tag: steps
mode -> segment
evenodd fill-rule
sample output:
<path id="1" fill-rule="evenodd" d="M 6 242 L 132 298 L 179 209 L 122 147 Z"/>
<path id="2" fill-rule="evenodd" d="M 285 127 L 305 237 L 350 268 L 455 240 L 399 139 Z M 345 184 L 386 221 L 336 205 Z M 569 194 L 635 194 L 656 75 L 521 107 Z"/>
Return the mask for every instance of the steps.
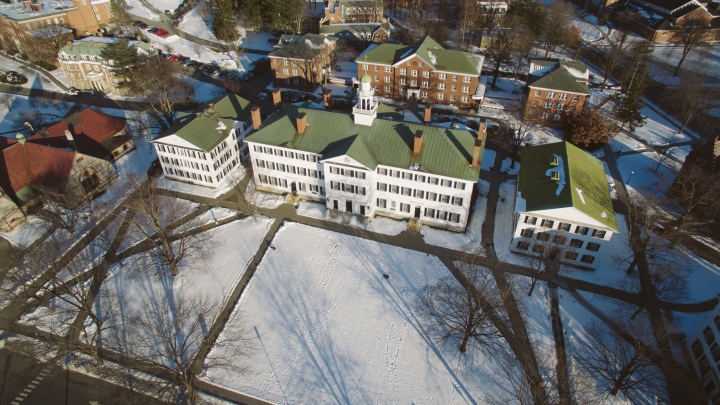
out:
<path id="1" fill-rule="evenodd" d="M 288 193 L 285 198 L 285 203 L 294 205 L 299 199 L 299 196 L 297 195 L 293 195 L 292 193 Z"/>
<path id="2" fill-rule="evenodd" d="M 408 226 L 408 230 L 414 231 L 419 233 L 422 227 L 422 223 L 416 218 L 411 218 L 409 221 Z"/>

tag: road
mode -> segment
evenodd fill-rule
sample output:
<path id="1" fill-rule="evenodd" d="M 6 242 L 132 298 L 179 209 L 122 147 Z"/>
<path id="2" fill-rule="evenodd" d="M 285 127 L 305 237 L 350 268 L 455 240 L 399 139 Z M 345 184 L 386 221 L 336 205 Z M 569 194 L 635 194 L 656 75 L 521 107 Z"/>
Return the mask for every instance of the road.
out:
<path id="1" fill-rule="evenodd" d="M 164 405 L 165 403 L 154 398 L 131 391 L 123 387 L 73 371 L 66 372 L 64 368 L 56 364 L 40 362 L 33 358 L 3 347 L 0 351 L 0 405 L 55 405 L 78 404 L 103 405 L 124 405 L 133 404 Z"/>

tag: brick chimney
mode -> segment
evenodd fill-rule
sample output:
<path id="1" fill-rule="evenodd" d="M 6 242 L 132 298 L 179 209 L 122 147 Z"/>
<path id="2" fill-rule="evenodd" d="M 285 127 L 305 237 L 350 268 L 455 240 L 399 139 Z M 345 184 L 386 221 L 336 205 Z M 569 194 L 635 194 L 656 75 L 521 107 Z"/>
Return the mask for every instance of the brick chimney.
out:
<path id="1" fill-rule="evenodd" d="M 43 8 L 41 4 L 36 3 L 32 3 L 31 5 L 31 9 L 34 11 L 41 11 Z"/>
<path id="2" fill-rule="evenodd" d="M 70 51 L 71 50 L 73 49 L 73 41 L 69 40 L 68 40 L 66 44 Z"/>
<path id="3" fill-rule="evenodd" d="M 23 0 L 25 1 L 22 1 L 23 8 L 28 10 L 31 9 L 31 1 L 27 0 Z"/>
<path id="4" fill-rule="evenodd" d="M 478 136 L 484 136 L 487 130 L 487 127 L 486 118 L 481 118 L 478 132 Z"/>
<path id="5" fill-rule="evenodd" d="M 89 46 L 92 47 L 94 46 L 95 42 L 91 40 L 90 42 L 89 40 Z"/>
<path id="6" fill-rule="evenodd" d="M 281 108 L 281 93 L 280 89 L 275 89 L 271 91 L 272 96 L 272 100 L 275 110 L 280 110 Z"/>
<path id="7" fill-rule="evenodd" d="M 414 136 L 414 140 L 413 153 L 416 154 L 420 153 L 422 146 L 422 141 L 423 131 L 419 130 L 417 130 Z"/>
<path id="8" fill-rule="evenodd" d="M 329 110 L 331 108 L 332 104 L 332 91 L 330 90 L 325 90 L 323 94 L 324 107 Z"/>
<path id="9" fill-rule="evenodd" d="M 296 120 L 297 126 L 297 130 L 298 134 L 302 135 L 305 131 L 307 126 L 307 118 L 305 113 L 301 113 L 297 116 Z"/>
<path id="10" fill-rule="evenodd" d="M 258 106 L 254 106 L 250 111 L 251 115 L 251 120 L 253 127 L 254 130 L 257 130 L 261 125 L 261 114 L 260 109 Z"/>
<path id="11" fill-rule="evenodd" d="M 472 164 L 473 167 L 478 167 L 480 160 L 480 153 L 482 144 L 482 140 L 483 139 L 479 138 L 475 140 L 474 146 L 474 150 Z"/>
<path id="12" fill-rule="evenodd" d="M 71 131 L 69 129 L 64 131 L 66 137 L 68 141 L 74 141 L 74 138 Z"/>
<path id="13" fill-rule="evenodd" d="M 426 103 L 424 107 L 424 123 L 427 124 L 431 122 L 432 104 Z"/>

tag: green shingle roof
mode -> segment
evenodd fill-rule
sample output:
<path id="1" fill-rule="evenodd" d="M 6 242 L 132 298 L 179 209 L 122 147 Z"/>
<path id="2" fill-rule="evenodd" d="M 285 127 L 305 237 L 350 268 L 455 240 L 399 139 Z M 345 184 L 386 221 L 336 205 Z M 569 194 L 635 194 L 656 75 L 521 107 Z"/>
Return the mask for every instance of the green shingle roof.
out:
<path id="1" fill-rule="evenodd" d="M 411 165 L 420 164 L 419 171 L 476 182 L 481 168 L 470 166 L 477 132 L 471 131 L 436 127 L 396 120 L 384 119 L 376 119 L 371 126 L 355 125 L 352 114 L 285 105 L 281 111 L 268 118 L 261 128 L 248 138 L 246 141 L 321 154 L 323 159 L 346 155 L 373 170 L 379 165 L 408 169 Z M 299 113 L 305 113 L 308 125 L 303 135 L 298 135 L 296 127 L 296 118 Z M 417 130 L 423 131 L 423 145 L 420 154 L 413 154 L 414 135 Z M 389 107 L 380 105 L 386 112 Z"/>
<path id="2" fill-rule="evenodd" d="M 411 45 L 382 44 L 358 57 L 355 62 L 361 63 L 365 62 L 392 65 L 414 54 L 421 58 L 435 70 L 462 73 L 466 74 L 479 75 L 483 59 L 481 55 L 459 51 L 445 49 L 430 37 L 425 38 Z M 432 53 L 434 57 L 429 56 Z"/>
<path id="3" fill-rule="evenodd" d="M 539 211 L 553 209 L 573 207 L 613 230 L 618 232 L 618 228 L 603 163 L 596 158 L 567 142 L 561 142 L 523 148 L 522 153 L 518 188 L 521 193 L 521 197 L 526 201 L 526 211 Z M 546 175 L 547 170 L 552 168 L 550 161 L 554 154 L 562 158 L 565 178 L 565 183 L 559 195 L 555 194 L 559 184 Z"/>
<path id="4" fill-rule="evenodd" d="M 277 44 L 275 50 L 268 55 L 269 57 L 292 58 L 298 58 L 302 59 L 315 57 L 320 53 L 323 48 L 325 40 L 333 42 L 338 39 L 331 37 L 327 37 L 323 35 L 311 34 L 306 34 L 300 37 L 294 36 L 287 36 L 283 35 L 281 38 L 281 42 L 286 42 Z M 308 46 L 307 41 L 309 41 L 313 46 Z"/>
<path id="5" fill-rule="evenodd" d="M 574 69 L 583 72 L 587 71 L 588 67 L 579 62 L 554 59 L 532 59 L 529 63 L 541 66 L 555 66 L 552 70 L 541 76 L 532 74 L 528 77 L 527 86 L 584 94 L 590 94 L 590 89 L 585 85 L 578 82 L 578 78 L 569 72 L 566 67 Z"/>
<path id="6" fill-rule="evenodd" d="M 251 102 L 232 93 L 206 102 L 196 110 L 196 114 L 179 114 L 171 128 L 164 131 L 155 139 L 159 140 L 170 135 L 175 135 L 209 153 L 228 136 L 236 121 L 246 122 L 250 120 L 250 110 L 255 106 Z M 214 105 L 210 109 L 210 104 Z"/>

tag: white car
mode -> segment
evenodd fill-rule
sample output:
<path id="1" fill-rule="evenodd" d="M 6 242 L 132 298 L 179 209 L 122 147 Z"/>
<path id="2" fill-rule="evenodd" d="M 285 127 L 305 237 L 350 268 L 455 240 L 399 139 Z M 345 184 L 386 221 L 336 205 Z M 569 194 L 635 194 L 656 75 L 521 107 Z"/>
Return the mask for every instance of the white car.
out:
<path id="1" fill-rule="evenodd" d="M 70 95 L 78 95 L 79 93 L 80 92 L 76 89 L 72 87 L 66 90 L 66 93 Z"/>

